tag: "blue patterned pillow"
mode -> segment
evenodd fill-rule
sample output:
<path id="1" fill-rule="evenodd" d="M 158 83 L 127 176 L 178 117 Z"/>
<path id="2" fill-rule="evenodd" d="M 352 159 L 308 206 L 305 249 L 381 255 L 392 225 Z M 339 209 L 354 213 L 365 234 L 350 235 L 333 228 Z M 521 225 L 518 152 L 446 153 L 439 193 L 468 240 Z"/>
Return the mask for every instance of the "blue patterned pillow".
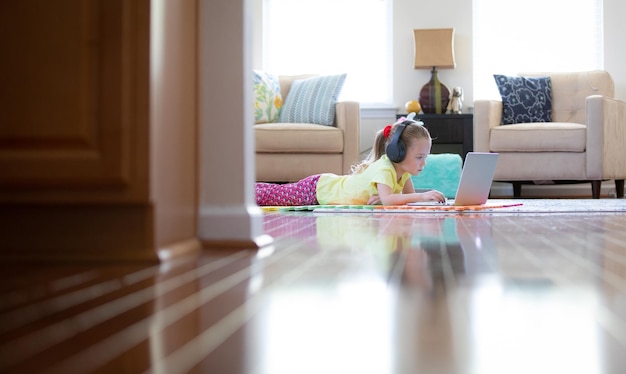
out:
<path id="1" fill-rule="evenodd" d="M 494 75 L 495 80 L 502 99 L 503 107 L 502 124 L 528 123 L 531 122 L 552 122 L 552 113 L 551 82 L 550 77 L 513 77 L 501 75 Z"/>
<path id="2" fill-rule="evenodd" d="M 288 123 L 310 123 L 326 125 L 332 125 L 334 121 L 336 102 L 346 77 L 346 73 L 341 75 L 323 76 L 318 76 L 306 79 L 294 80 L 288 93 L 279 115 L 279 122 Z"/>

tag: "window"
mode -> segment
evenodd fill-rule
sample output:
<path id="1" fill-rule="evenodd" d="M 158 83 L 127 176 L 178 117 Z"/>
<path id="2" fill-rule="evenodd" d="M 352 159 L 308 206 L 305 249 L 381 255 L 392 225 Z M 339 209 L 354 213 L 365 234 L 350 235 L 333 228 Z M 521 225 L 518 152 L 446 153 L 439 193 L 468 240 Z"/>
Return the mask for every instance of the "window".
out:
<path id="1" fill-rule="evenodd" d="M 500 99 L 499 94 L 493 78 L 493 74 L 516 75 L 521 72 L 549 72 L 603 69 L 603 45 L 602 0 L 580 0 L 574 3 L 569 0 L 530 0 L 515 2 L 496 0 L 474 0 L 474 47 L 474 99 Z"/>
<path id="2" fill-rule="evenodd" d="M 388 103 L 392 103 L 392 40 L 391 19 L 392 15 L 391 0 L 263 0 L 263 69 L 276 74 L 302 74 L 306 73 L 327 74 L 347 73 L 347 77 L 339 99 L 359 101 L 362 105 Z"/>

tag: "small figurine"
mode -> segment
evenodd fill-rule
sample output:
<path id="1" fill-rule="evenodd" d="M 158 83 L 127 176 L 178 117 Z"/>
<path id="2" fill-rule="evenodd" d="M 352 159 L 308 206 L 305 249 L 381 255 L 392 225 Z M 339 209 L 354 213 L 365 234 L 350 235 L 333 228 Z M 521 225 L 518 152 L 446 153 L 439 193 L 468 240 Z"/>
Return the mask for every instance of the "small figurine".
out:
<path id="1" fill-rule="evenodd" d="M 462 109 L 463 103 L 462 105 L 463 97 L 463 90 L 462 88 L 457 86 L 453 88 L 451 98 L 448 105 L 448 113 L 453 114 L 460 114 L 462 113 Z"/>

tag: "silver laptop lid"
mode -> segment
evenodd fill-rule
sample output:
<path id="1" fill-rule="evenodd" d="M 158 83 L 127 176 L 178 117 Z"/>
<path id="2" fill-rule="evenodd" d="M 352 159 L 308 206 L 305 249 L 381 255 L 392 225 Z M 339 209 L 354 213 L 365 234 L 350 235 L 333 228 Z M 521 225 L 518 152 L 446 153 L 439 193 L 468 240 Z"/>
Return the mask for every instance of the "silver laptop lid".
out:
<path id="1" fill-rule="evenodd" d="M 480 205 L 486 203 L 489 195 L 497 163 L 498 153 L 493 153 L 470 152 L 466 155 L 455 199 L 454 205 Z"/>

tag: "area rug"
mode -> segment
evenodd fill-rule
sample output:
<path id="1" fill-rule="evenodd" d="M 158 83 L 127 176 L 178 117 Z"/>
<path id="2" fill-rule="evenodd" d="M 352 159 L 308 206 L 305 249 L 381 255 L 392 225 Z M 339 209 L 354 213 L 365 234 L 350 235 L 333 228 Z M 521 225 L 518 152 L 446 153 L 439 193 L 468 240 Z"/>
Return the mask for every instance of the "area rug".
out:
<path id="1" fill-rule="evenodd" d="M 418 213 L 430 214 L 440 212 L 447 213 L 510 213 L 522 214 L 528 213 L 626 213 L 626 199 L 491 199 L 484 205 L 458 207 L 454 206 L 405 206 L 355 205 L 319 205 L 292 207 L 263 207 L 263 211 L 309 211 L 317 213 Z"/>

